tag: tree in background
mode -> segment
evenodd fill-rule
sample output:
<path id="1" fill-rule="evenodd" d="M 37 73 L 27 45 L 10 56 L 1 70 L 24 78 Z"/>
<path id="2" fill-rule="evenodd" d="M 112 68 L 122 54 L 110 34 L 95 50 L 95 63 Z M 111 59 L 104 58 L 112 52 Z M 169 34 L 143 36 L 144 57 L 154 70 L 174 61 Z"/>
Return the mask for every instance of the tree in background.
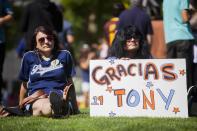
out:
<path id="1" fill-rule="evenodd" d="M 130 4 L 130 0 L 57 0 L 50 0 L 62 4 L 65 8 L 64 16 L 67 20 L 73 24 L 76 39 L 76 43 L 84 42 L 89 44 L 97 42 L 99 38 L 103 36 L 103 28 L 104 24 L 112 15 L 112 10 L 113 3 L 118 2 L 120 2 L 124 3 L 125 7 L 128 8 Z M 14 15 L 14 20 L 12 24 L 11 24 L 7 26 L 12 26 L 6 33 L 11 34 L 9 40 L 8 38 L 8 43 L 12 43 L 9 48 L 13 48 L 16 44 L 14 44 L 18 42 L 21 35 L 19 28 L 20 19 L 23 7 L 24 5 L 33 0 L 9 0 L 13 3 Z M 163 0 L 155 0 L 159 5 L 161 8 L 161 4 Z M 149 9 L 152 8 L 153 3 L 152 5 L 147 2 L 145 6 L 148 6 Z M 81 44 L 75 44 L 77 46 Z"/>
<path id="2" fill-rule="evenodd" d="M 104 24 L 112 15 L 112 9 L 111 11 L 114 2 L 122 2 L 127 3 L 130 1 L 128 0 L 82 0 L 61 0 L 62 5 L 65 7 L 65 11 L 64 14 L 65 18 L 69 20 L 73 25 L 74 30 L 76 38 L 76 40 L 81 41 L 83 41 L 89 43 L 97 42 L 98 38 L 102 36 L 103 36 L 103 28 Z"/>

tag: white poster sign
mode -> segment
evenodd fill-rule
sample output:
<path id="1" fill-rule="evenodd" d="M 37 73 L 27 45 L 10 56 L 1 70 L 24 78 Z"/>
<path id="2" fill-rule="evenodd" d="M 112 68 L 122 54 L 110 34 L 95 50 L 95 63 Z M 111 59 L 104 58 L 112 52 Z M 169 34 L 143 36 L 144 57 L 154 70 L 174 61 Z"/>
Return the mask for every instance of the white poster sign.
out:
<path id="1" fill-rule="evenodd" d="M 142 117 L 146 116 L 153 117 L 188 117 L 187 97 L 186 84 L 186 68 L 184 59 L 146 59 L 124 60 L 118 60 L 111 59 L 107 60 L 91 60 L 90 63 L 90 116 L 111 116 L 109 117 L 117 116 Z"/>

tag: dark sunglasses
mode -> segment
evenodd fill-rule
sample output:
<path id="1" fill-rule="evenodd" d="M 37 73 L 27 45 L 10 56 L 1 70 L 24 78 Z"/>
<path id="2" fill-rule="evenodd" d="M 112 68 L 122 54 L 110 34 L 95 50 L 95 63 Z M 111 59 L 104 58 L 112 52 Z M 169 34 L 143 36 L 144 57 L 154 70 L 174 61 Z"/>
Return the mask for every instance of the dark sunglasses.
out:
<path id="1" fill-rule="evenodd" d="M 50 42 L 54 40 L 52 36 L 45 36 L 47 37 L 42 37 L 38 39 L 39 44 L 40 43 L 44 43 L 45 42 L 45 38 L 46 39 Z"/>
<path id="2" fill-rule="evenodd" d="M 139 38 L 135 37 L 133 38 L 129 38 L 131 39 L 126 40 L 126 42 L 139 42 Z M 132 39 L 133 39 L 133 40 L 132 41 Z"/>

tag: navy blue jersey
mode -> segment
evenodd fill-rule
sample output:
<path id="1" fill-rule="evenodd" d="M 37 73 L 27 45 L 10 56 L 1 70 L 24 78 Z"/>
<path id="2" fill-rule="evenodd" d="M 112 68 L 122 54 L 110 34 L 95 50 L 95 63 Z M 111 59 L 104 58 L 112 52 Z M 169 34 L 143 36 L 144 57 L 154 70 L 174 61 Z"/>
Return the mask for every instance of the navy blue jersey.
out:
<path id="1" fill-rule="evenodd" d="M 82 78 L 83 82 L 89 82 L 89 68 L 88 69 L 84 69 L 80 70 L 82 71 Z"/>
<path id="2" fill-rule="evenodd" d="M 21 80 L 27 82 L 28 95 L 29 94 L 30 95 L 36 91 L 36 90 L 41 89 L 45 91 L 45 93 L 49 94 L 51 90 L 63 90 L 63 89 L 66 83 L 67 85 L 68 78 L 72 76 L 73 70 L 73 63 L 71 55 L 68 51 L 64 50 L 60 51 L 59 51 L 48 61 L 46 61 L 40 58 L 39 54 L 35 51 L 30 51 L 24 54 L 20 71 L 19 78 Z"/>

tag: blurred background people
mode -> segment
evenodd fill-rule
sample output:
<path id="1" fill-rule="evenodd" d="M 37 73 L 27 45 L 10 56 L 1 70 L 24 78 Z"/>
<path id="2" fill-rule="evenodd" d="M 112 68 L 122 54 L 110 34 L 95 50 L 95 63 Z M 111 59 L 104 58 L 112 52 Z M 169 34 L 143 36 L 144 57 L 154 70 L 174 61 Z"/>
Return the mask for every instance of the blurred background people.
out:
<path id="1" fill-rule="evenodd" d="M 111 46 L 114 39 L 115 35 L 117 31 L 117 27 L 119 20 L 119 16 L 121 12 L 125 10 L 125 8 L 123 4 L 121 3 L 115 3 L 113 4 L 112 15 L 113 15 L 111 19 L 105 23 L 104 28 L 105 37 L 107 42 L 109 46 Z"/>
<path id="2" fill-rule="evenodd" d="M 189 13 L 190 11 L 191 18 L 189 22 L 191 26 L 192 32 L 195 39 L 195 41 L 193 47 L 193 56 L 194 54 L 193 63 L 193 70 L 192 68 L 193 76 L 193 86 L 191 86 L 188 90 L 188 95 L 189 111 L 190 115 L 195 116 L 197 116 L 197 1 L 195 0 L 190 0 L 190 8 Z"/>
<path id="3" fill-rule="evenodd" d="M 193 49 L 194 37 L 193 37 L 189 23 L 190 16 L 189 15 L 188 8 L 189 10 L 189 1 L 187 0 L 164 0 L 163 3 L 163 13 L 164 25 L 165 37 L 165 41 L 167 45 L 167 57 L 170 58 L 185 58 L 186 60 L 187 84 L 187 88 L 188 88 L 193 85 L 192 68 L 193 70 Z"/>
<path id="4" fill-rule="evenodd" d="M 109 44 L 107 42 L 105 38 L 100 38 L 99 41 L 99 59 L 105 59 L 108 55 Z"/>
<path id="5" fill-rule="evenodd" d="M 72 54 L 73 58 L 75 64 L 77 64 L 77 62 L 75 56 L 73 45 L 75 41 L 74 31 L 73 30 L 72 23 L 67 20 L 64 17 L 63 20 L 63 28 L 61 32 L 59 33 L 60 47 L 61 49 L 65 49 L 69 51 Z M 63 6 L 61 5 L 59 5 L 59 7 L 62 13 L 62 15 L 65 10 Z"/>
<path id="6" fill-rule="evenodd" d="M 23 36 L 19 41 L 17 47 L 16 46 L 16 51 L 18 58 L 22 58 L 24 53 L 25 53 L 26 44 L 25 43 L 25 39 Z"/>
<path id="7" fill-rule="evenodd" d="M 82 92 L 82 94 L 84 98 L 85 103 L 85 107 L 89 107 L 89 86 L 90 88 L 89 81 L 89 65 L 90 60 L 96 59 L 97 57 L 96 50 L 93 50 L 95 49 L 90 47 L 86 44 L 84 44 L 81 49 L 80 52 L 80 58 L 79 63 L 81 71 L 82 82 L 81 86 Z"/>
<path id="8" fill-rule="evenodd" d="M 67 49 L 68 51 L 73 52 L 72 45 L 74 42 L 75 37 L 74 39 L 74 33 L 72 28 L 72 24 L 66 20 L 64 18 L 63 25 L 63 31 L 59 33 L 59 34 L 61 45 L 60 47 L 63 49 Z"/>
<path id="9" fill-rule="evenodd" d="M 13 15 L 13 11 L 8 1 L 6 0 L 0 0 L 0 104 L 2 99 L 2 94 L 1 90 L 3 86 L 3 78 L 2 74 L 3 72 L 3 68 L 5 56 L 6 49 L 5 46 L 6 48 L 5 32 L 4 28 L 5 24 L 11 20 L 13 16 L 11 15 Z"/>
<path id="10" fill-rule="evenodd" d="M 49 1 L 51 0 L 34 0 L 26 6 L 23 12 L 22 18 L 21 21 L 21 27 L 22 31 L 24 34 L 26 46 L 26 50 L 29 50 L 31 45 L 31 38 L 33 34 L 34 29 L 39 26 L 43 26 L 48 27 L 53 29 L 57 32 L 61 32 L 62 31 L 62 27 L 63 17 L 61 12 L 55 3 Z"/>
<path id="11" fill-rule="evenodd" d="M 152 40 L 153 30 L 152 28 L 150 16 L 147 14 L 142 5 L 143 0 L 130 0 L 132 5 L 131 9 L 126 10 L 121 13 L 119 17 L 119 19 L 118 30 L 122 30 L 121 29 L 130 25 L 134 25 L 138 28 L 141 33 L 144 40 L 150 45 L 151 45 Z"/>
<path id="12" fill-rule="evenodd" d="M 196 85 L 197 85 L 197 1 L 195 0 L 190 0 L 191 18 L 189 22 L 190 22 L 191 27 L 193 35 L 195 39 L 195 42 L 193 48 L 194 59 L 193 60 L 194 65 L 193 70 L 194 74 L 193 72 L 193 84 Z"/>
<path id="13" fill-rule="evenodd" d="M 161 17 L 161 13 L 160 4 L 161 4 L 163 0 L 143 0 L 143 3 L 142 4 L 146 11 L 149 15 L 150 17 L 151 15 L 151 19 L 157 19 L 155 20 L 162 19 Z"/>

